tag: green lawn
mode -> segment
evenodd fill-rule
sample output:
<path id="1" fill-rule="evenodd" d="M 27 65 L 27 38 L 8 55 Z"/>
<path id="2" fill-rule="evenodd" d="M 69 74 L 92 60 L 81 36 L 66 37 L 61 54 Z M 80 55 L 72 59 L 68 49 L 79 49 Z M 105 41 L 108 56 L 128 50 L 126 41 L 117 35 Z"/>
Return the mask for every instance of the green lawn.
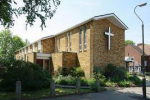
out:
<path id="1" fill-rule="evenodd" d="M 22 98 L 27 99 L 35 98 L 48 97 L 50 96 L 50 92 L 49 89 L 43 89 L 41 90 L 29 92 L 23 92 L 22 94 Z M 71 89 L 57 88 L 56 91 L 56 95 L 60 95 L 75 94 L 76 92 L 76 90 L 75 89 Z M 0 92 L 0 100 L 9 100 L 15 98 L 15 93 L 9 92 Z M 88 89 L 81 89 L 81 93 L 92 92 L 94 92 L 92 90 Z"/>

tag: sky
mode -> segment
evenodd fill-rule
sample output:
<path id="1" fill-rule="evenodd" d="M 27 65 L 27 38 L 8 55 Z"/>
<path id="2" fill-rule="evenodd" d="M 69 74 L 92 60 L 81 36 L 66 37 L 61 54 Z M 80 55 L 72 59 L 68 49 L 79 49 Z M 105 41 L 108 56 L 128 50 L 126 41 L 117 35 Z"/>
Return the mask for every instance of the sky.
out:
<path id="1" fill-rule="evenodd" d="M 28 27 L 26 31 L 25 18 L 25 16 L 20 16 L 19 18 L 15 18 L 15 25 L 11 28 L 10 29 L 13 34 L 13 35 L 17 35 L 21 37 L 23 40 L 27 39 L 31 42 L 33 42 L 43 37 L 51 35 L 54 35 L 68 28 L 88 19 L 95 16 L 110 13 L 115 13 L 129 28 L 125 33 L 125 39 L 128 40 L 133 40 L 136 44 L 142 42 L 141 23 L 134 13 L 134 7 L 139 4 L 146 2 L 148 3 L 145 7 L 141 7 L 136 9 L 136 11 L 143 20 L 144 21 L 145 29 L 145 43 L 150 44 L 150 1 L 148 0 L 61 0 L 61 3 L 56 12 L 53 18 L 46 21 L 46 27 L 42 31 L 40 25 L 40 20 L 37 20 L 32 27 Z M 3 26 L 0 26 L 0 31 L 4 30 Z M 17 0 L 18 4 L 20 2 L 19 6 L 20 5 L 22 4 L 20 0 Z"/>

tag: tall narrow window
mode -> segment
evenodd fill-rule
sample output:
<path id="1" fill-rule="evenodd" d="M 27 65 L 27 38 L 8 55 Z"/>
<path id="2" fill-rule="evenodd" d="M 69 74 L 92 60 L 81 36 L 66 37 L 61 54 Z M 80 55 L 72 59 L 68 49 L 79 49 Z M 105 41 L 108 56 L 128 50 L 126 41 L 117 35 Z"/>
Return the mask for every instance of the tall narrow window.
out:
<path id="1" fill-rule="evenodd" d="M 41 41 L 39 41 L 38 44 L 38 52 L 41 53 Z"/>
<path id="2" fill-rule="evenodd" d="M 71 52 L 71 31 L 69 34 L 69 48 Z"/>
<path id="3" fill-rule="evenodd" d="M 68 51 L 68 33 L 66 33 L 66 51 Z"/>
<path id="4" fill-rule="evenodd" d="M 87 29 L 88 28 L 84 27 L 84 50 L 87 50 L 87 39 L 86 41 L 87 33 Z"/>
<path id="5" fill-rule="evenodd" d="M 28 53 L 30 53 L 30 46 L 28 46 Z"/>
<path id="6" fill-rule="evenodd" d="M 35 52 L 35 44 L 32 44 L 32 51 Z"/>
<path id="7" fill-rule="evenodd" d="M 24 50 L 24 51 L 26 55 L 26 47 Z"/>
<path id="8" fill-rule="evenodd" d="M 82 51 L 82 29 L 80 29 L 79 32 L 79 51 Z"/>
<path id="9" fill-rule="evenodd" d="M 58 48 L 59 46 L 59 53 L 60 51 L 60 37 L 58 41 L 59 41 Z"/>

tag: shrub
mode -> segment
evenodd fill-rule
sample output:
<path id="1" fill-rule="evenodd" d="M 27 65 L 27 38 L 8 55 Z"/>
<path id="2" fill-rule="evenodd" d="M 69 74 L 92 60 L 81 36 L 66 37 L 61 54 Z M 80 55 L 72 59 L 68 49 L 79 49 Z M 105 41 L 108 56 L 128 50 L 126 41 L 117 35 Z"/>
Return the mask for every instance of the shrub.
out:
<path id="1" fill-rule="evenodd" d="M 61 75 L 55 78 L 55 83 L 61 85 L 71 85 L 75 86 L 76 84 L 76 78 L 75 78 L 71 76 L 63 76 Z M 85 79 L 81 79 L 81 85 L 84 86 L 88 86 L 89 84 L 87 80 Z"/>
<path id="2" fill-rule="evenodd" d="M 128 79 L 136 85 L 141 85 L 142 84 L 142 80 L 137 76 L 136 75 L 132 76 Z"/>
<path id="3" fill-rule="evenodd" d="M 14 91 L 15 89 L 15 84 L 17 80 L 21 81 L 22 85 L 22 90 L 35 90 L 43 88 L 49 86 L 49 83 L 51 78 L 50 73 L 45 70 L 41 69 L 43 68 L 35 64 L 23 61 L 16 60 L 18 61 L 14 61 L 11 65 L 11 67 L 8 67 L 7 72 L 3 75 L 3 79 L 0 85 L 7 91 Z"/>
<path id="4" fill-rule="evenodd" d="M 76 83 L 75 78 L 74 78 L 71 76 L 64 76 L 60 75 L 56 78 L 55 79 L 55 83 L 61 85 L 76 85 Z"/>
<path id="5" fill-rule="evenodd" d="M 108 87 L 113 87 L 117 86 L 117 83 L 111 82 L 112 81 L 108 81 L 104 84 Z"/>
<path id="6" fill-rule="evenodd" d="M 70 72 L 70 75 L 74 77 L 79 77 L 77 78 L 81 77 L 84 77 L 85 76 L 84 71 L 80 68 L 82 67 L 73 67 Z"/>
<path id="7" fill-rule="evenodd" d="M 94 67 L 93 70 L 94 78 L 104 78 L 106 77 L 102 74 L 104 74 L 104 70 L 99 67 Z"/>
<path id="8" fill-rule="evenodd" d="M 107 64 L 109 65 L 105 68 L 105 73 L 104 74 L 106 77 L 110 79 L 110 81 L 117 82 L 123 81 L 129 78 L 129 74 L 125 68 L 123 67 L 119 67 L 119 68 L 111 64 Z"/>
<path id="9" fill-rule="evenodd" d="M 118 83 L 118 86 L 123 87 L 129 87 L 134 85 L 132 82 L 128 81 L 122 81 Z"/>

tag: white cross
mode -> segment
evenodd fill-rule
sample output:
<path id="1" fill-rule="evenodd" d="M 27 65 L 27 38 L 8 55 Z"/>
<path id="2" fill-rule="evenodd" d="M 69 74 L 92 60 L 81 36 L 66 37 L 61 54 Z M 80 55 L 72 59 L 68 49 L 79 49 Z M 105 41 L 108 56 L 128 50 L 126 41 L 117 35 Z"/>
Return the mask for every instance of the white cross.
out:
<path id="1" fill-rule="evenodd" d="M 110 26 L 108 32 L 105 32 L 105 35 L 108 35 L 108 50 L 110 50 L 110 40 L 111 36 L 113 36 L 115 35 L 111 33 Z"/>

